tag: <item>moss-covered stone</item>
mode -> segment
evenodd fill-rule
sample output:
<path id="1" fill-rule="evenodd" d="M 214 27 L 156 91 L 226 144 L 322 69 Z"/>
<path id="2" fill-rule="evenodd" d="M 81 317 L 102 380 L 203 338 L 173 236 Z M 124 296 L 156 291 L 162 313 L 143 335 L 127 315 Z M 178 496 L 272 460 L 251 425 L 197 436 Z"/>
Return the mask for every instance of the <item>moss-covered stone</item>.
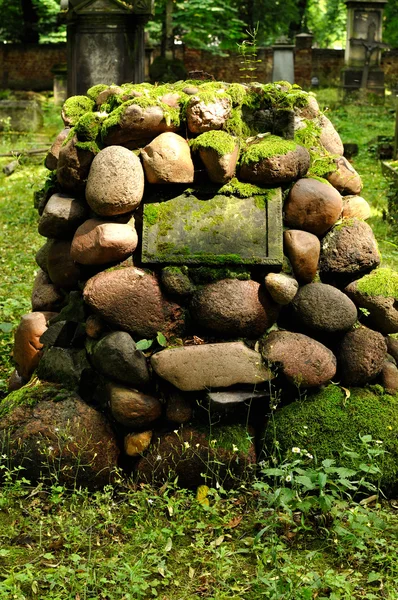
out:
<path id="1" fill-rule="evenodd" d="M 279 155 L 285 155 L 296 150 L 297 144 L 293 141 L 284 139 L 278 136 L 269 135 L 259 141 L 259 142 L 249 145 L 242 155 L 240 163 L 248 165 L 258 163 L 267 158 Z"/>
<path id="2" fill-rule="evenodd" d="M 76 125 L 79 119 L 86 113 L 93 110 L 95 105 L 94 101 L 86 96 L 81 96 L 73 96 L 67 99 L 64 104 L 62 109 L 63 114 L 71 126 Z"/>
<path id="3" fill-rule="evenodd" d="M 382 470 L 381 484 L 384 489 L 390 489 L 398 486 L 398 396 L 389 396 L 379 385 L 366 388 L 352 388 L 349 398 L 343 389 L 334 385 L 330 385 L 321 391 L 305 399 L 297 401 L 276 411 L 266 430 L 265 437 L 265 449 L 268 456 L 278 453 L 284 458 L 297 458 L 297 454 L 292 454 L 292 448 L 299 448 L 312 454 L 318 463 L 325 459 L 335 459 L 338 466 L 353 467 L 352 461 L 344 452 L 349 449 L 359 453 L 362 462 L 369 463 L 364 447 L 359 436 L 371 435 L 374 440 L 380 440 L 386 453 L 383 457 L 380 466 Z M 379 476 L 369 475 L 367 479 L 377 480 Z M 275 449 L 275 439 L 279 444 Z"/>
<path id="4" fill-rule="evenodd" d="M 211 149 L 217 152 L 217 154 L 221 157 L 227 154 L 232 154 L 236 148 L 237 142 L 236 138 L 235 138 L 224 131 L 218 130 L 213 130 L 201 134 L 198 137 L 191 141 L 191 147 L 193 151 L 198 151 L 202 149 Z"/>
<path id="5" fill-rule="evenodd" d="M 288 82 L 277 82 L 275 83 L 264 84 L 262 87 L 263 91 L 263 102 L 267 107 L 274 108 L 280 108 L 291 109 L 308 106 L 309 93 L 304 91 L 298 86 L 292 86 L 288 87 Z"/>
<path id="6" fill-rule="evenodd" d="M 78 121 L 75 126 L 75 132 L 80 142 L 81 141 L 92 141 L 96 140 L 100 132 L 101 122 L 105 119 L 99 115 L 99 113 L 88 112 L 83 115 Z"/>
<path id="7" fill-rule="evenodd" d="M 398 273 L 390 268 L 379 268 L 366 275 L 359 280 L 358 279 L 357 286 L 358 291 L 365 295 L 389 297 L 398 300 Z"/>
<path id="8" fill-rule="evenodd" d="M 105 84 L 98 84 L 91 87 L 87 90 L 87 96 L 92 100 L 95 102 L 98 96 L 102 91 L 106 90 L 109 86 Z"/>
<path id="9" fill-rule="evenodd" d="M 35 378 L 30 383 L 11 393 L 2 400 L 0 404 L 0 420 L 7 415 L 18 406 L 25 406 L 32 407 L 43 401 L 51 401 L 56 402 L 61 401 L 69 397 L 73 393 L 69 390 L 66 390 L 59 385 L 42 382 L 39 379 Z"/>

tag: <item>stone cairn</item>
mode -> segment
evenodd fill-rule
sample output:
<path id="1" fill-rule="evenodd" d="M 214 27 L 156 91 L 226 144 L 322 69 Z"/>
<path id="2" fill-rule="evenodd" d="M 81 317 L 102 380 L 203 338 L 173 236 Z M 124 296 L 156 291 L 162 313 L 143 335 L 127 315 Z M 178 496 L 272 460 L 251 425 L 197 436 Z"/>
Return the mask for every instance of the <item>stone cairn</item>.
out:
<path id="1" fill-rule="evenodd" d="M 95 486 L 105 484 L 117 463 L 143 482 L 163 482 L 172 471 L 181 485 L 194 486 L 216 480 L 225 484 L 245 475 L 261 450 L 261 439 L 274 393 L 285 403 L 294 400 L 298 387 L 309 393 L 333 380 L 344 386 L 361 386 L 377 380 L 391 393 L 398 391 L 398 341 L 388 335 L 398 332 L 397 273 L 380 266 L 380 254 L 371 228 L 366 222 L 371 208 L 360 195 L 362 180 L 343 155 L 343 145 L 331 122 L 320 112 L 315 97 L 288 83 L 245 85 L 190 81 L 165 85 L 134 84 L 95 87 L 65 102 L 62 112 L 65 127 L 52 146 L 45 163 L 51 172 L 42 190 L 35 194 L 39 233 L 48 239 L 36 256 L 39 268 L 32 291 L 32 312 L 23 316 L 15 334 L 14 359 L 17 366 L 9 385 L 11 393 L 0 407 L 0 430 L 9 432 L 11 450 L 35 476 L 45 449 L 47 458 L 62 458 L 69 469 L 63 467 L 64 479 Z"/>

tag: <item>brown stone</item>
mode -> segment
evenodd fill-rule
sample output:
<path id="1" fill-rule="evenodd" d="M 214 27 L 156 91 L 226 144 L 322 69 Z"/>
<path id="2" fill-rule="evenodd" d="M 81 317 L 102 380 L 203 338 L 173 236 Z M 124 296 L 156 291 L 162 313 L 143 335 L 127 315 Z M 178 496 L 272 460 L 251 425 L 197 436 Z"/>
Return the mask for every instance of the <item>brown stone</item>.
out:
<path id="1" fill-rule="evenodd" d="M 317 272 L 320 254 L 320 241 L 314 234 L 304 231 L 291 229 L 284 232 L 284 251 L 290 262 L 295 276 L 300 282 L 307 283 L 311 283 L 314 279 Z"/>
<path id="2" fill-rule="evenodd" d="M 71 247 L 71 242 L 64 240 L 52 240 L 51 244 L 48 251 L 47 262 L 47 268 L 48 274 L 52 283 L 60 288 L 71 289 L 75 288 L 82 277 L 81 271 L 71 257 L 70 253 Z"/>
<path id="3" fill-rule="evenodd" d="M 40 341 L 41 335 L 46 331 L 49 320 L 57 313 L 49 312 L 33 312 L 22 316 L 14 335 L 14 339 L 13 358 L 17 366 L 17 370 L 20 376 L 28 382 L 39 362 L 43 345 Z"/>
<path id="4" fill-rule="evenodd" d="M 78 228 L 72 241 L 71 250 L 71 256 L 73 260 L 81 264 L 89 265 L 104 264 L 114 262 L 120 262 L 124 260 L 133 253 L 136 248 L 138 241 L 138 237 L 134 225 L 134 220 L 128 224 L 123 224 L 96 219 L 89 219 Z"/>
<path id="5" fill-rule="evenodd" d="M 282 305 L 287 305 L 293 300 L 297 292 L 299 286 L 297 281 L 292 277 L 284 273 L 269 273 L 265 278 L 265 284 L 268 291 L 275 303 Z"/>
<path id="6" fill-rule="evenodd" d="M 256 163 L 242 164 L 240 170 L 240 177 L 242 180 L 261 185 L 274 185 L 294 181 L 304 176 L 307 172 L 310 165 L 310 156 L 308 150 L 301 146 L 297 145 L 296 149 L 283 154 L 275 154 Z"/>
<path id="7" fill-rule="evenodd" d="M 144 190 L 144 173 L 139 158 L 132 152 L 120 146 L 109 146 L 100 152 L 94 159 L 89 172 L 86 190 L 86 199 L 91 208 L 98 214 L 102 216 L 110 216 L 123 214 L 135 210 L 140 204 Z"/>
<path id="8" fill-rule="evenodd" d="M 322 344 L 305 335 L 284 331 L 272 331 L 263 342 L 261 349 L 262 356 L 267 364 L 275 365 L 278 371 L 279 366 L 282 373 L 292 384 L 304 387 L 315 387 L 323 385 L 333 378 L 336 372 L 336 359 L 333 353 Z"/>
<path id="9" fill-rule="evenodd" d="M 239 154 L 239 144 L 236 144 L 234 151 L 230 153 L 220 156 L 216 150 L 212 148 L 201 148 L 199 151 L 199 155 L 205 167 L 210 180 L 216 183 L 227 183 L 234 175 L 236 170 L 236 166 Z"/>
<path id="10" fill-rule="evenodd" d="M 382 384 L 385 389 L 387 393 L 394 395 L 398 392 L 398 370 L 397 366 L 393 363 L 389 361 L 385 361 L 382 369 L 381 374 Z"/>
<path id="11" fill-rule="evenodd" d="M 384 338 L 381 334 L 366 327 L 362 326 L 347 333 L 341 343 L 338 355 L 338 362 L 343 384 L 351 386 L 362 386 L 374 379 L 382 370 L 385 360 L 387 352 L 387 346 Z"/>
<path id="12" fill-rule="evenodd" d="M 45 207 L 39 222 L 38 229 L 39 234 L 45 237 L 50 238 L 71 239 L 78 226 L 85 220 L 88 210 L 86 205 L 73 197 L 60 193 L 55 193 L 49 199 Z"/>
<path id="13" fill-rule="evenodd" d="M 395 338 L 390 336 L 386 336 L 386 340 L 388 352 L 395 360 L 398 365 L 398 338 Z"/>
<path id="14" fill-rule="evenodd" d="M 64 485 L 70 488 L 77 487 L 96 489 L 112 482 L 119 454 L 118 446 L 113 432 L 105 416 L 86 404 L 75 394 L 53 385 L 41 385 L 37 390 L 38 401 L 35 405 L 31 400 L 25 404 L 10 406 L 10 411 L 0 421 L 0 436 L 7 440 L 7 451 L 8 459 L 13 468 L 23 467 L 25 476 L 34 483 L 44 477 L 51 484 Z"/>
<path id="15" fill-rule="evenodd" d="M 140 432 L 130 433 L 125 436 L 124 441 L 124 450 L 126 455 L 132 457 L 136 457 L 142 454 L 150 445 L 152 437 L 152 431 L 146 431 Z"/>
<path id="16" fill-rule="evenodd" d="M 105 387 L 105 396 L 108 402 L 113 416 L 117 422 L 127 427 L 134 429 L 139 429 L 147 426 L 160 417 L 162 410 L 162 406 L 159 400 L 156 398 L 133 389 L 125 387 L 115 383 L 108 383 Z"/>
<path id="17" fill-rule="evenodd" d="M 194 489 L 201 485 L 213 486 L 222 485 L 224 489 L 234 487 L 239 483 L 249 480 L 254 476 L 254 466 L 256 462 L 256 454 L 253 440 L 252 431 L 247 431 L 244 426 L 236 425 L 234 431 L 239 430 L 239 437 L 234 445 L 234 439 L 226 427 L 212 427 L 211 437 L 201 430 L 185 426 L 176 432 L 166 433 L 153 442 L 150 448 L 137 464 L 136 474 L 138 482 L 145 482 L 154 485 L 160 485 L 177 478 L 179 486 Z M 225 437 L 229 439 L 229 444 L 224 442 Z M 243 448 L 241 440 L 246 440 Z"/>
<path id="18" fill-rule="evenodd" d="M 133 267 L 128 267 L 111 271 L 99 273 L 88 281 L 84 289 L 84 298 L 86 303 L 106 321 L 119 328 L 129 332 L 138 339 L 156 337 L 157 332 L 161 331 L 166 334 L 179 334 L 183 326 L 183 311 L 181 307 L 165 298 L 155 277 Z"/>
<path id="19" fill-rule="evenodd" d="M 125 107 L 121 116 L 118 124 L 114 125 L 107 130 L 103 141 L 106 146 L 115 145 L 125 145 L 132 149 L 143 147 L 159 134 L 169 131 L 173 132 L 178 131 L 179 126 L 166 120 L 164 112 L 160 106 L 155 106 L 143 108 L 134 103 Z M 105 127 L 107 123 L 105 120 Z"/>
<path id="20" fill-rule="evenodd" d="M 300 288 L 291 305 L 296 319 L 303 325 L 313 331 L 330 333 L 347 331 L 353 326 L 357 319 L 357 310 L 355 304 L 342 292 L 333 286 L 321 283 L 310 283 Z"/>
<path id="21" fill-rule="evenodd" d="M 193 416 L 193 410 L 192 399 L 188 398 L 186 394 L 183 393 L 179 390 L 173 387 L 172 389 L 167 391 L 166 395 L 166 417 L 169 421 L 180 424 L 189 422 Z"/>
<path id="22" fill-rule="evenodd" d="M 102 319 L 97 315 L 91 315 L 86 319 L 85 329 L 87 336 L 88 336 L 94 339 L 98 339 L 102 334 L 105 330 L 106 326 Z"/>
<path id="23" fill-rule="evenodd" d="M 64 128 L 58 135 L 52 145 L 47 155 L 45 160 L 45 164 L 46 168 L 52 171 L 57 169 L 58 163 L 59 153 L 62 146 L 64 142 L 68 136 L 70 132 L 70 128 Z"/>
<path id="24" fill-rule="evenodd" d="M 348 285 L 345 290 L 348 296 L 354 301 L 356 305 L 369 311 L 369 322 L 381 332 L 384 334 L 391 334 L 398 333 L 398 301 L 393 297 L 386 297 L 379 295 L 369 295 L 362 292 L 358 289 L 358 283 L 362 280 L 356 280 Z"/>
<path id="25" fill-rule="evenodd" d="M 337 170 L 330 173 L 327 176 L 328 181 L 343 195 L 356 195 L 360 193 L 363 187 L 361 179 L 359 175 L 346 158 L 342 156 L 336 160 Z"/>
<path id="26" fill-rule="evenodd" d="M 293 229 L 301 229 L 319 236 L 324 235 L 334 224 L 339 219 L 342 209 L 342 199 L 340 193 L 331 186 L 315 179 L 308 178 L 301 179 L 295 183 L 290 192 L 284 206 L 284 217 L 285 225 Z"/>
<path id="27" fill-rule="evenodd" d="M 193 182 L 194 176 L 194 167 L 189 146 L 186 140 L 182 137 L 172 132 L 167 132 L 158 136 L 148 145 L 142 149 L 141 154 L 146 177 L 149 183 L 157 184 L 180 183 L 189 183 Z"/>
<path id="28" fill-rule="evenodd" d="M 329 153 L 341 156 L 344 154 L 344 147 L 340 137 L 330 120 L 324 115 L 322 115 L 317 119 L 317 123 L 321 128 L 320 142 L 322 145 Z"/>
<path id="29" fill-rule="evenodd" d="M 190 132 L 199 134 L 208 131 L 222 129 L 225 123 L 230 116 L 232 107 L 231 100 L 227 97 L 220 97 L 211 102 L 201 100 L 199 96 L 192 96 L 187 105 L 186 111 L 188 128 Z"/>
<path id="30" fill-rule="evenodd" d="M 44 245 L 40 247 L 40 248 L 37 252 L 35 258 L 36 262 L 41 269 L 47 273 L 48 269 L 47 268 L 47 264 L 48 256 L 53 240 L 49 239 L 48 239 Z"/>
<path id="31" fill-rule="evenodd" d="M 18 390 L 22 387 L 27 383 L 29 382 L 19 375 L 19 374 L 16 368 L 14 370 L 8 380 L 7 387 L 8 394 L 9 393 Z"/>
<path id="32" fill-rule="evenodd" d="M 58 160 L 57 169 L 57 178 L 58 182 L 66 191 L 79 194 L 84 190 L 92 161 L 93 161 L 95 154 L 92 150 L 78 147 L 78 140 L 75 135 L 66 145 L 61 147 Z"/>
<path id="33" fill-rule="evenodd" d="M 376 239 L 370 226 L 363 221 L 356 219 L 343 220 L 342 223 L 331 230 L 322 242 L 319 268 L 320 270 L 321 279 L 327 281 L 342 281 L 346 278 L 357 278 L 361 275 L 369 272 L 378 266 L 381 260 Z"/>
<path id="34" fill-rule="evenodd" d="M 258 384 L 270 380 L 271 374 L 263 363 L 260 354 L 250 349 L 243 342 L 228 342 L 230 343 L 208 344 L 189 346 L 167 349 L 153 355 L 151 359 L 151 365 L 156 373 L 182 391 L 196 391 L 214 388 L 222 388 L 237 384 Z"/>
<path id="35" fill-rule="evenodd" d="M 110 97 L 114 96 L 118 96 L 123 95 L 124 91 L 120 86 L 114 85 L 110 85 L 109 87 L 99 93 L 96 99 L 96 103 L 97 107 L 100 107 L 101 105 L 106 103 Z"/>
<path id="36" fill-rule="evenodd" d="M 343 197 L 343 206 L 342 217 L 348 219 L 352 218 L 356 218 L 362 220 L 366 220 L 370 217 L 371 213 L 371 209 L 369 203 L 365 199 L 360 196 L 354 195 L 347 195 Z"/>
<path id="37" fill-rule="evenodd" d="M 274 303 L 266 291 L 265 287 L 252 280 L 244 281 L 233 279 L 225 279 L 204 286 L 194 294 L 190 307 L 190 311 L 193 318 L 198 325 L 224 336 L 233 337 L 244 337 L 255 338 L 261 335 L 276 321 L 280 307 Z"/>
<path id="38" fill-rule="evenodd" d="M 295 112 L 300 118 L 305 119 L 313 119 L 319 116 L 320 110 L 317 100 L 314 96 L 309 95 L 307 99 L 308 99 L 308 104 L 303 107 L 295 108 Z"/>
<path id="39" fill-rule="evenodd" d="M 31 299 L 32 307 L 32 311 L 48 311 L 57 312 L 64 299 L 64 294 L 53 284 L 51 282 L 46 272 L 40 269 L 37 274 L 34 282 Z"/>

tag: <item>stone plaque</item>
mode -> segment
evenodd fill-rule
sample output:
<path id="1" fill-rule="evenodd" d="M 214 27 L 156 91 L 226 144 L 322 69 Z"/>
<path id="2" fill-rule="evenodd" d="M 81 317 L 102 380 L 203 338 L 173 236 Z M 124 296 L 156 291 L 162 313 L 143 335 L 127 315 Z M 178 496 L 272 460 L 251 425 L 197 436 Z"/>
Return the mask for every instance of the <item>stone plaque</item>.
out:
<path id="1" fill-rule="evenodd" d="M 148 202 L 144 204 L 143 221 L 142 263 L 199 264 L 217 265 L 230 264 L 269 265 L 282 265 L 283 256 L 282 241 L 282 197 L 280 188 L 264 190 L 264 194 L 245 198 L 229 195 L 218 194 L 207 197 L 194 192 L 186 192 L 174 198 L 160 202 Z"/>

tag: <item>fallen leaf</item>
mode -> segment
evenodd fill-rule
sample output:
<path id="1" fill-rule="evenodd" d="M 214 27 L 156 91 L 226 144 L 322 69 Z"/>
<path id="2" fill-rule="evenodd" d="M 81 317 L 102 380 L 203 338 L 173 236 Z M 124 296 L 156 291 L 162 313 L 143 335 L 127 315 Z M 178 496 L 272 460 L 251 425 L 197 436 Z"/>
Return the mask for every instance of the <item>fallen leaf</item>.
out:
<path id="1" fill-rule="evenodd" d="M 237 516 L 230 520 L 228 524 L 225 525 L 225 528 L 232 528 L 230 529 L 237 527 L 241 522 L 243 518 L 243 516 Z"/>

